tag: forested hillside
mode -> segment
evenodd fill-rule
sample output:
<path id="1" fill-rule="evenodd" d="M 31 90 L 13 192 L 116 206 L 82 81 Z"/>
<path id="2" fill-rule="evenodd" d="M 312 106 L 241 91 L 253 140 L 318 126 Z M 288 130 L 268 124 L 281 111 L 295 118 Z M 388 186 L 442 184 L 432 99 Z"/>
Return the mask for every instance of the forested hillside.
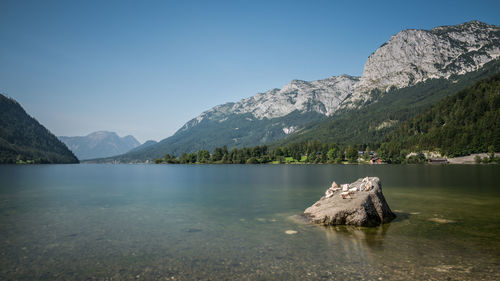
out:
<path id="1" fill-rule="evenodd" d="M 500 151 L 500 73 L 491 77 L 483 80 L 464 90 L 437 103 L 427 110 L 401 125 L 397 130 L 386 137 L 386 142 L 381 145 L 380 150 L 382 157 L 398 162 L 408 151 L 437 150 L 449 157 L 472 154 L 471 153 L 485 152 L 489 150 Z"/>
<path id="2" fill-rule="evenodd" d="M 14 100 L 6 97 L 0 94 L 0 163 L 78 163 L 78 159 L 74 156 L 72 152 L 48 130 L 37 121 L 26 113 L 22 107 Z"/>

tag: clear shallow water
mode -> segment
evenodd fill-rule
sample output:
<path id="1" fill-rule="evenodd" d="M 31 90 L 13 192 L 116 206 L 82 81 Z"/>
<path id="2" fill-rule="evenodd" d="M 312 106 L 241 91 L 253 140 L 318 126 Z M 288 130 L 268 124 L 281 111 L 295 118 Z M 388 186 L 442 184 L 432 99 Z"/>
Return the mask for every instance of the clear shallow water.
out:
<path id="1" fill-rule="evenodd" d="M 375 280 L 436 279 L 491 280 L 500 279 L 500 167 L 493 166 L 410 166 L 268 165 L 262 166 L 230 165 L 41 165 L 37 166 L 0 166 L 0 280 L 32 280 L 36 279 L 65 280 L 101 279 L 126 280 L 146 279 L 157 280 L 190 280 L 194 279 L 229 280 L 322 280 Z M 377 228 L 361 228 L 345 227 L 327 228 L 305 224 L 296 216 L 320 197 L 333 180 L 345 183 L 366 176 L 378 176 L 382 179 L 384 196 L 398 217 L 394 222 Z M 298 234 L 286 235 L 285 230 L 296 230 Z"/>

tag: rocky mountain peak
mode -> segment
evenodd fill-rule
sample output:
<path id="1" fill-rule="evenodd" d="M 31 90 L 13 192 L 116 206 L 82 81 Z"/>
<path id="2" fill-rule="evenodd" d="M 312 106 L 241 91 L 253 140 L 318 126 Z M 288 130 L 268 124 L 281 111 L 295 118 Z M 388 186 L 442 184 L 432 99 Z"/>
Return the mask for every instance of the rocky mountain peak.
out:
<path id="1" fill-rule="evenodd" d="M 498 27 L 494 25 L 490 25 L 477 20 L 471 20 L 471 21 L 456 25 L 439 26 L 432 29 L 431 28 L 431 32 L 445 32 L 460 31 L 465 32 L 472 33 L 476 30 L 493 30 L 498 28 Z"/>
<path id="2" fill-rule="evenodd" d="M 309 82 L 302 80 L 294 79 L 289 83 L 284 86 L 283 87 L 281 90 L 283 92 L 287 92 L 297 90 L 302 90 L 311 86 L 310 82 Z"/>
<path id="3" fill-rule="evenodd" d="M 369 92 L 374 89 L 385 91 L 391 87 L 402 88 L 432 78 L 448 78 L 454 74 L 463 74 L 478 69 L 486 63 L 500 56 L 500 27 L 483 23 L 478 21 L 471 21 L 455 26 L 443 26 L 428 30 L 410 29 L 404 30 L 393 36 L 370 56 L 365 64 L 364 71 L 359 83 L 356 85 L 353 96 L 353 101 L 369 99 Z"/>
<path id="4" fill-rule="evenodd" d="M 296 110 L 300 112 L 316 112 L 327 116 L 333 114 L 339 107 L 342 102 L 352 93 L 355 84 L 359 82 L 359 77 L 346 75 L 342 75 L 314 81 L 293 80 L 287 84 L 281 89 L 273 89 L 263 93 L 259 93 L 249 98 L 243 99 L 236 103 L 228 103 L 217 106 L 209 110 L 204 112 L 184 125 L 180 130 L 184 131 L 198 124 L 204 120 L 216 120 L 220 122 L 224 122 L 230 114 L 250 114 L 255 118 L 261 120 L 265 118 L 270 119 L 284 116 Z"/>

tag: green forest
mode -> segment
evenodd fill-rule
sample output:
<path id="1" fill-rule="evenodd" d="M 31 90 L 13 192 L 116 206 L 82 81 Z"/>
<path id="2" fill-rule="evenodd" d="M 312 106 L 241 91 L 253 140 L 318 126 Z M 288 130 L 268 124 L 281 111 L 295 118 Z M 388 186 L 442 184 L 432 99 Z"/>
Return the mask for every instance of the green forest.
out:
<path id="1" fill-rule="evenodd" d="M 397 130 L 389 134 L 379 148 L 381 157 L 396 162 L 400 162 L 404 155 L 410 151 L 435 150 L 449 157 L 454 157 L 483 152 L 500 151 L 500 73 L 481 81 L 466 89 L 435 104 L 429 109 L 401 125 Z"/>
<path id="2" fill-rule="evenodd" d="M 12 99 L 0 94 L 0 163 L 17 163 L 21 164 L 46 163 L 78 163 L 78 160 L 71 151 L 48 130 L 37 121 L 26 113 L 19 103 Z"/>
<path id="3" fill-rule="evenodd" d="M 215 148 L 211 154 L 208 150 L 200 150 L 194 153 L 183 153 L 178 158 L 168 154 L 163 158 L 156 159 L 154 163 L 185 164 L 195 163 L 200 164 L 259 164 L 272 163 L 276 164 L 289 163 L 339 163 L 358 163 L 359 149 L 365 149 L 360 151 L 365 161 L 369 161 L 371 156 L 369 147 L 364 146 L 344 146 L 333 143 L 327 144 L 317 141 L 308 141 L 310 142 L 296 143 L 274 148 L 271 151 L 268 146 L 257 146 L 250 148 L 234 148 L 230 150 L 225 146 L 221 148 Z"/>

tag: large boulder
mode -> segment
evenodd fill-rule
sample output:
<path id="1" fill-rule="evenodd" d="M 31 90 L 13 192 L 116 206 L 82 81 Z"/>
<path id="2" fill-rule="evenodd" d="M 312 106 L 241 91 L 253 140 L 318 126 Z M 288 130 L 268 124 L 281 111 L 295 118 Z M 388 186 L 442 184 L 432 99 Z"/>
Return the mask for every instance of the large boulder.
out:
<path id="1" fill-rule="evenodd" d="M 397 216 L 391 210 L 384 197 L 379 177 L 367 177 L 358 180 L 350 184 L 342 184 L 340 187 L 334 182 L 322 198 L 304 211 L 304 216 L 314 223 L 325 225 L 344 225 L 367 226 L 377 226 L 392 220 Z"/>

